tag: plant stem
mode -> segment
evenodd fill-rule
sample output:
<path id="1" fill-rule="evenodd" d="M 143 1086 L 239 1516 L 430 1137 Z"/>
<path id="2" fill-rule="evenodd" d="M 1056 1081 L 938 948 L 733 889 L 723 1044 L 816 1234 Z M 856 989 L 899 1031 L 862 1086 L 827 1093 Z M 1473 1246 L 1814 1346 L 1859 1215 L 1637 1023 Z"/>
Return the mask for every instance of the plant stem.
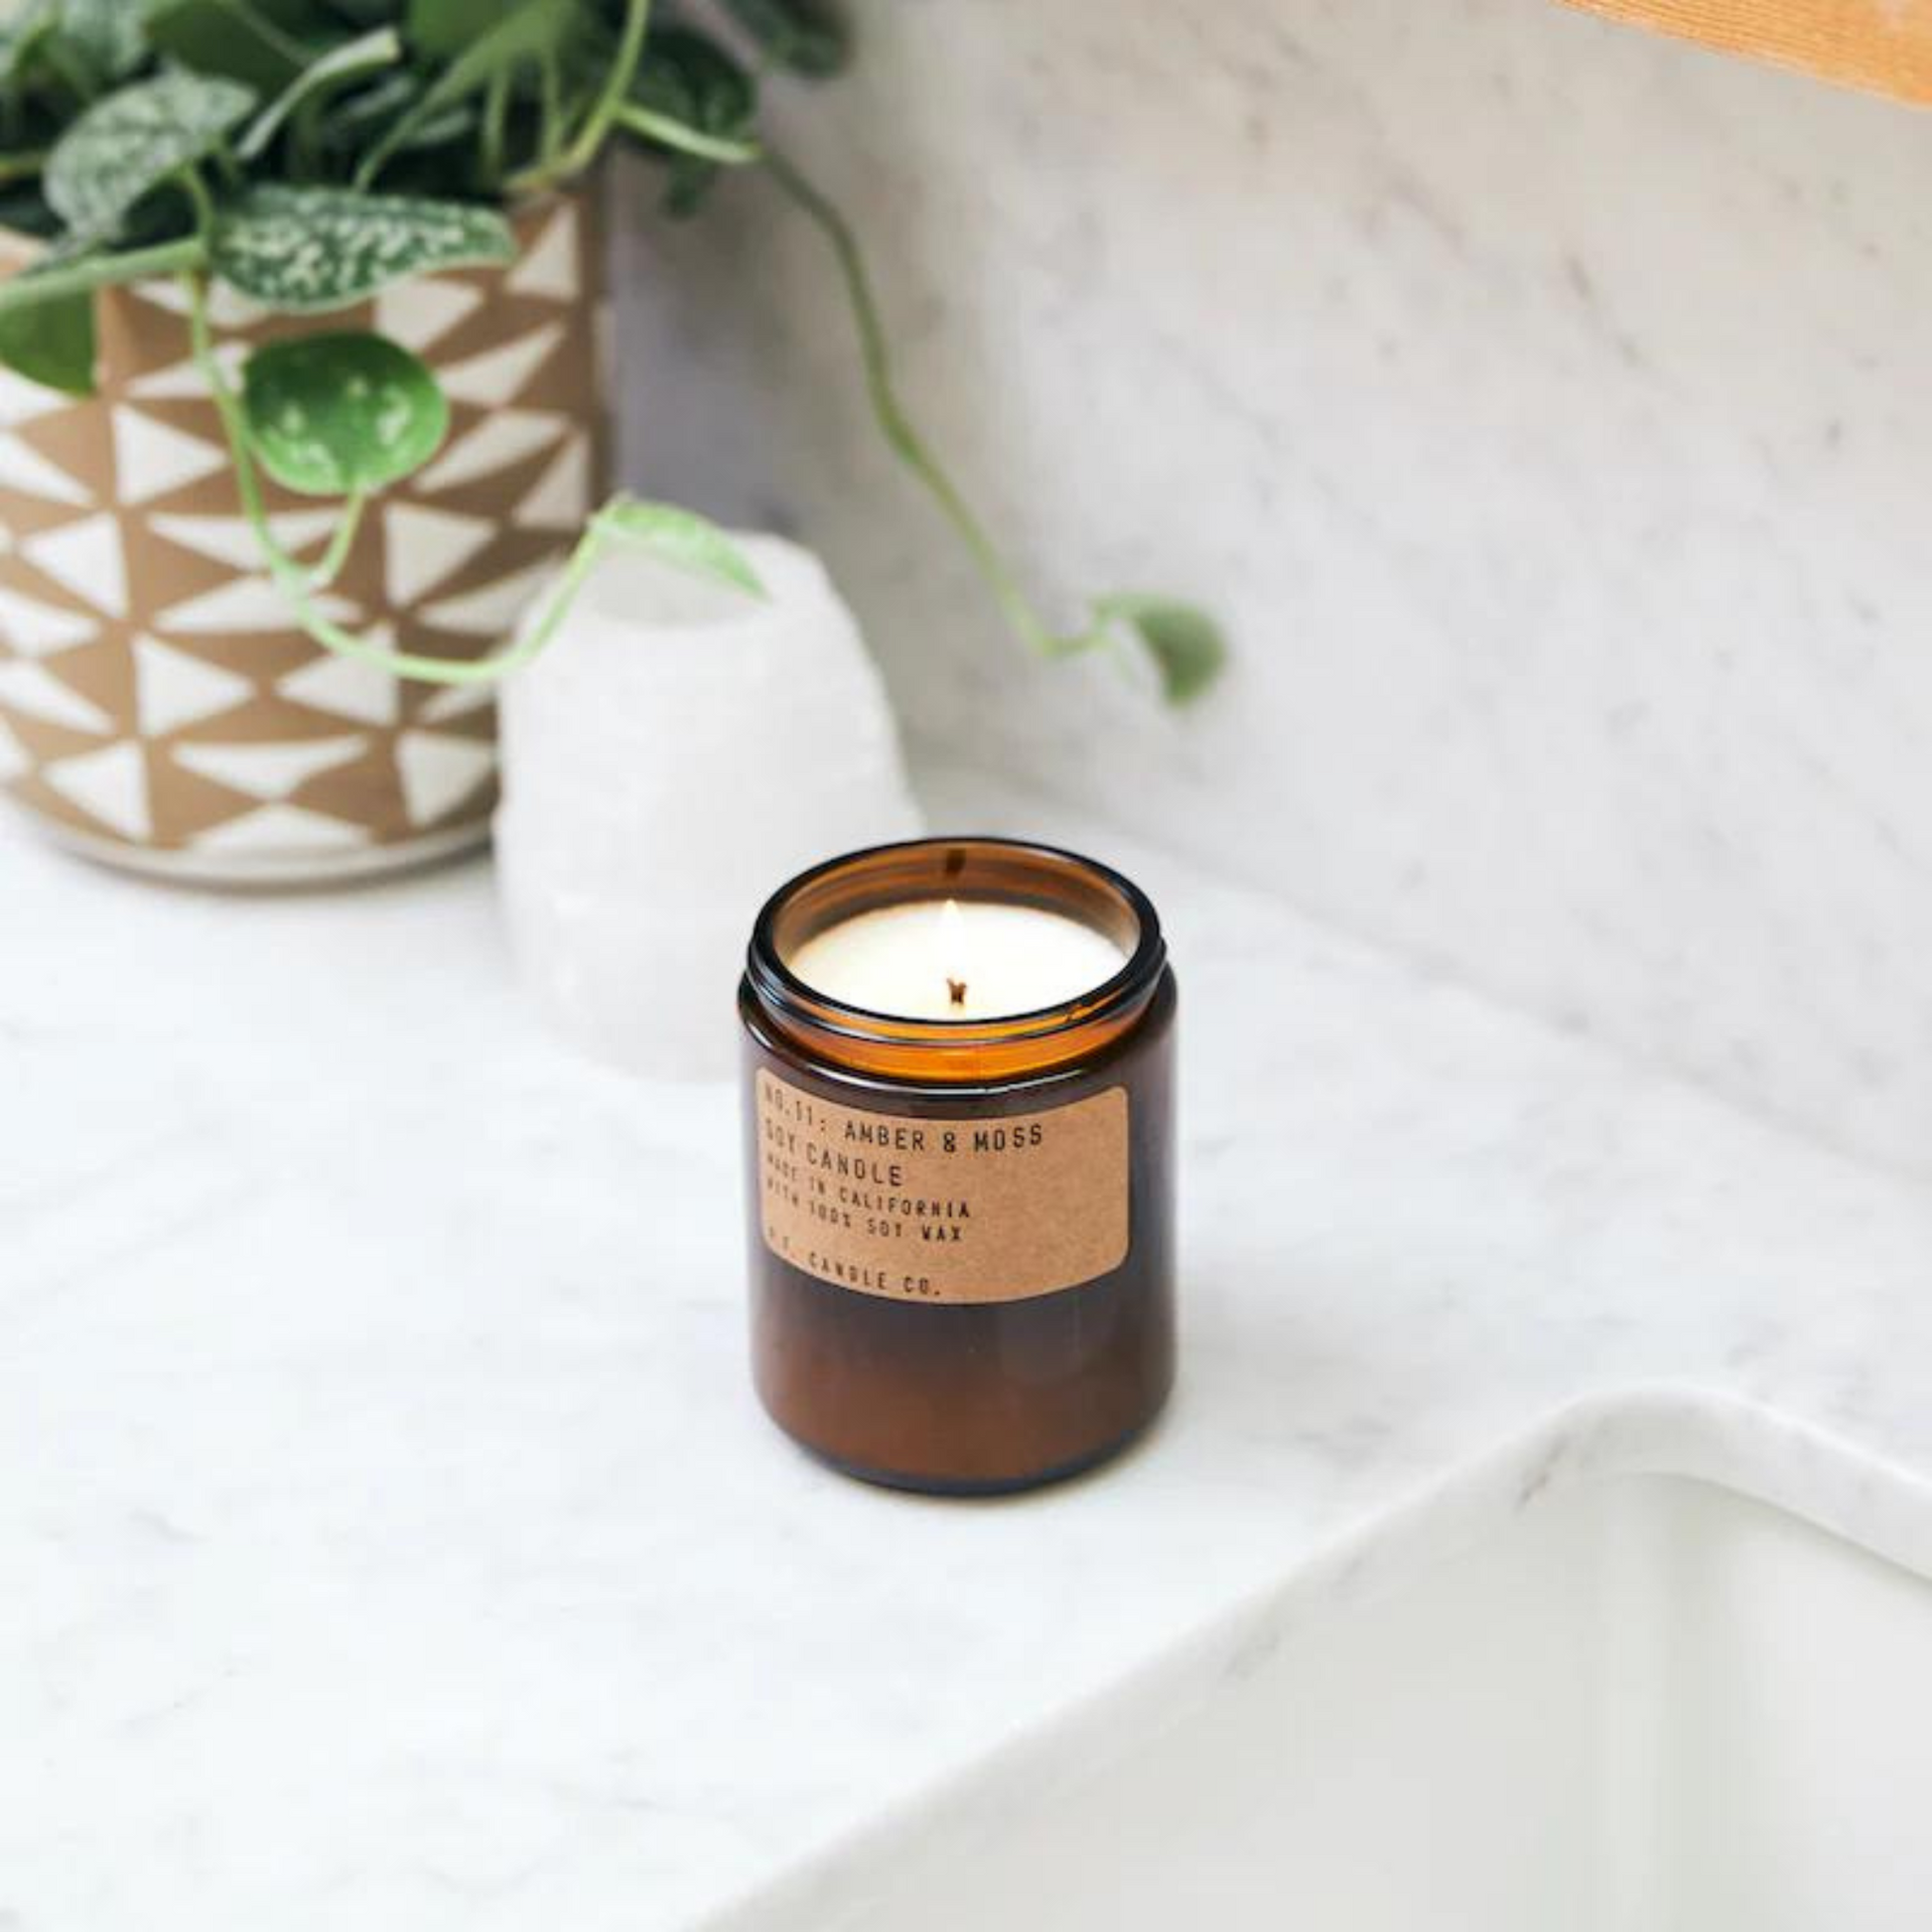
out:
<path id="1" fill-rule="evenodd" d="M 539 148 L 542 153 L 551 153 L 563 138 L 564 118 L 559 65 L 554 53 L 547 50 L 539 65 Z"/>
<path id="2" fill-rule="evenodd" d="M 482 659 L 467 661 L 430 657 L 389 649 L 346 631 L 314 606 L 305 587 L 278 578 L 305 629 L 328 648 L 404 678 L 445 685 L 470 685 L 493 682 L 533 660 L 549 645 L 610 539 L 594 521 L 574 550 L 535 621 L 511 646 Z"/>
<path id="3" fill-rule="evenodd" d="M 360 526 L 367 501 L 367 493 L 357 490 L 346 499 L 342 517 L 323 556 L 308 574 L 307 587 L 313 593 L 324 591 L 334 583 L 345 566 Z"/>
<path id="4" fill-rule="evenodd" d="M 393 27 L 378 27 L 303 65 L 302 69 L 265 108 L 256 114 L 241 137 L 239 156 L 247 162 L 260 157 L 285 123 L 291 127 L 293 160 L 299 171 L 312 169 L 318 161 L 319 116 L 336 88 L 351 78 L 398 62 L 403 54 L 401 39 Z"/>
<path id="5" fill-rule="evenodd" d="M 269 525 L 240 407 L 215 354 L 208 318 L 205 279 L 198 273 L 188 273 L 181 278 L 189 299 L 191 354 L 210 393 L 229 448 L 241 507 L 278 582 L 290 571 L 302 576 L 301 568 L 282 550 Z"/>
<path id="6" fill-rule="evenodd" d="M 560 587 L 563 594 L 546 612 L 543 621 L 509 651 L 483 661 L 465 663 L 391 650 L 347 631 L 317 606 L 314 598 L 338 576 L 352 546 L 366 500 L 360 490 L 349 497 L 323 560 L 310 572 L 282 548 L 270 525 L 240 402 L 230 387 L 214 350 L 204 276 L 191 270 L 181 276 L 188 296 L 191 354 L 213 400 L 228 446 L 239 502 L 271 578 L 287 600 L 294 618 L 315 640 L 338 653 L 377 665 L 396 675 L 443 684 L 481 683 L 530 659 L 547 644 L 597 555 L 598 533 L 593 529 L 573 556 Z M 207 230 L 212 219 L 212 204 L 198 174 L 191 168 L 181 178 Z"/>
<path id="7" fill-rule="evenodd" d="M 626 0 L 624 21 L 604 88 L 571 142 L 560 155 L 547 154 L 506 184 L 512 194 L 532 193 L 585 170 L 595 160 L 606 135 L 631 84 L 643 48 L 651 0 Z"/>
<path id="8" fill-rule="evenodd" d="M 510 70 L 506 66 L 492 75 L 485 91 L 482 118 L 481 143 L 483 172 L 492 187 L 500 181 L 504 167 L 504 143 L 509 102 Z"/>
<path id="9" fill-rule="evenodd" d="M 1057 637 L 1039 617 L 986 528 L 908 417 L 895 386 L 889 345 L 865 259 L 855 234 L 841 210 L 782 154 L 766 148 L 764 164 L 780 187 L 820 231 L 832 249 L 842 277 L 858 337 L 869 398 L 883 437 L 929 493 L 958 534 L 1012 627 L 1031 648 L 1049 655 L 1085 648 L 1096 636 Z"/>
<path id="10" fill-rule="evenodd" d="M 595 520 L 573 553 L 539 619 L 512 647 L 486 658 L 468 662 L 393 650 L 346 630 L 317 606 L 314 597 L 331 583 L 348 554 L 366 500 L 359 492 L 350 498 L 325 557 L 312 573 L 283 551 L 270 526 L 240 405 L 214 354 L 203 277 L 194 273 L 183 277 L 190 301 L 189 318 L 193 357 L 212 396 L 229 448 L 240 504 L 271 577 L 290 605 L 291 613 L 312 638 L 335 652 L 418 681 L 451 685 L 491 682 L 532 659 L 548 645 L 609 539 Z"/>
<path id="11" fill-rule="evenodd" d="M 206 247 L 198 235 L 135 250 L 79 257 L 0 281 L 0 313 L 92 291 L 100 287 L 179 272 L 201 265 Z"/>
<path id="12" fill-rule="evenodd" d="M 492 25 L 471 40 L 366 150 L 350 176 L 350 186 L 358 193 L 370 192 L 389 161 L 441 113 L 484 88 L 496 72 L 524 60 L 549 42 L 549 25 L 557 16 L 557 10 L 529 4 L 501 13 Z"/>
<path id="13" fill-rule="evenodd" d="M 206 247 L 210 244 L 216 217 L 212 198 L 198 169 L 190 165 L 175 178 L 188 196 L 194 207 L 198 235 Z"/>
<path id="14" fill-rule="evenodd" d="M 759 144 L 725 136 L 713 135 L 632 102 L 624 102 L 614 116 L 617 124 L 675 150 L 726 165 L 752 164 L 765 157 Z"/>
<path id="15" fill-rule="evenodd" d="M 440 665 L 441 660 L 414 660 L 351 636 L 313 604 L 313 596 L 330 582 L 345 561 L 359 521 L 363 500 L 359 494 L 349 500 L 325 557 L 313 575 L 281 548 L 269 522 L 240 405 L 214 353 L 204 279 L 196 273 L 182 277 L 188 294 L 191 352 L 213 400 L 228 446 L 240 504 L 273 581 L 288 600 L 293 614 L 312 636 L 330 648 L 401 667 L 418 662 Z"/>

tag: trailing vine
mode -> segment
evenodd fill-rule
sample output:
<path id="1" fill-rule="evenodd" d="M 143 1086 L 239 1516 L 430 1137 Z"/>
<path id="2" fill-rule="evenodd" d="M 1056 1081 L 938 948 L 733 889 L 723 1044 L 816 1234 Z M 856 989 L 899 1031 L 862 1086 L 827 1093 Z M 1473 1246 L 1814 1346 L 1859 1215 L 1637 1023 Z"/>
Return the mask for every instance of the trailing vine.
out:
<path id="1" fill-rule="evenodd" d="M 0 285 L 0 360 L 31 379 L 83 395 L 94 385 L 94 292 L 119 283 L 175 276 L 187 295 L 193 350 L 227 439 L 239 500 L 270 577 L 301 626 L 326 647 L 425 682 L 468 683 L 501 676 L 536 655 L 555 633 L 571 595 L 608 544 L 636 541 L 751 588 L 750 572 L 720 533 L 676 506 L 621 499 L 595 516 L 553 593 L 513 644 L 469 664 L 414 654 L 345 628 L 323 606 L 370 500 L 431 459 L 444 437 L 449 407 L 432 371 L 406 347 L 371 332 L 325 329 L 255 349 L 236 388 L 215 355 L 208 298 L 218 283 L 274 313 L 321 317 L 352 308 L 396 280 L 514 257 L 506 209 L 579 179 L 615 140 L 637 147 L 663 168 L 665 206 L 676 216 L 696 212 L 726 170 L 762 168 L 826 240 L 855 323 L 869 400 L 883 437 L 959 536 L 1013 631 L 1034 651 L 1056 658 L 1129 638 L 1147 649 L 1176 702 L 1205 689 L 1223 660 L 1219 630 L 1199 608 L 1160 596 L 1116 593 L 1092 600 L 1083 627 L 1058 632 L 1040 617 L 992 535 L 912 422 L 897 388 L 874 282 L 851 224 L 827 196 L 758 134 L 760 78 L 775 72 L 821 77 L 843 66 L 846 42 L 819 0 L 721 0 L 704 12 L 629 0 L 34 0 L 0 23 L 0 223 L 47 241 L 40 260 Z M 277 541 L 266 510 L 263 474 L 285 488 L 338 501 L 342 512 L 319 566 L 301 564 Z"/>

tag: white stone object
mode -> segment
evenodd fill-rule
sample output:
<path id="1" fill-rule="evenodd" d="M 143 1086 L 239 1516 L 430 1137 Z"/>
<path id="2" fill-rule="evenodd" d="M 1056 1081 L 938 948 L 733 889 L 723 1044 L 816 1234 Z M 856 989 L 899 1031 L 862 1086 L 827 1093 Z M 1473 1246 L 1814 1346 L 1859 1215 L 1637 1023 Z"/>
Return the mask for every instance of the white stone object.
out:
<path id="1" fill-rule="evenodd" d="M 525 983 L 556 1025 L 593 1056 L 636 1072 L 675 1079 L 723 1076 L 737 1046 L 732 1003 L 751 924 L 764 897 L 794 871 L 846 849 L 916 835 L 921 820 L 905 780 L 894 718 L 854 619 L 814 556 L 779 537 L 739 539 L 769 595 L 761 602 L 629 549 L 607 557 L 592 576 L 549 651 L 506 683 L 501 705 L 504 799 L 495 826 L 502 897 Z"/>

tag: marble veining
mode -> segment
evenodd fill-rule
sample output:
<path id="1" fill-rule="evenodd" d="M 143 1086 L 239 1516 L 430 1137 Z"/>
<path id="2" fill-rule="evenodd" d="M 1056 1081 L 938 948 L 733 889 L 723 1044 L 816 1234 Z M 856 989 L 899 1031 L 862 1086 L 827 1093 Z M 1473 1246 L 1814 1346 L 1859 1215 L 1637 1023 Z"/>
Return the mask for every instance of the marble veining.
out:
<path id="1" fill-rule="evenodd" d="M 914 405 L 1059 613 L 1084 590 L 1121 583 L 1211 591 L 1240 641 L 1235 673 L 1197 716 L 1176 724 L 1111 667 L 1030 667 L 1006 641 L 943 529 L 875 444 L 823 250 L 767 186 L 735 184 L 706 222 L 681 230 L 637 216 L 623 241 L 631 468 L 644 480 L 747 521 L 783 523 L 826 552 L 863 618 L 915 734 L 1021 773 L 1555 1020 L 1586 1028 L 1840 1145 L 1927 1173 L 1932 1157 L 1932 793 L 1923 776 L 1932 710 L 1923 482 L 1932 464 L 1932 388 L 1921 378 L 1932 288 L 1932 116 L 1711 55 L 1539 0 L 1162 0 L 1073 9 L 1010 0 L 861 0 L 853 75 L 809 102 L 778 90 L 776 133 L 845 203 L 872 243 Z"/>
<path id="2" fill-rule="evenodd" d="M 1776 1132 L 1294 915 L 1269 898 L 983 778 L 927 772 L 934 822 L 1001 821 L 1098 852 L 1139 878 L 1162 906 L 1182 981 L 1184 1371 L 1172 1413 L 1141 1451 L 1102 1477 L 1008 1505 L 952 1507 L 861 1488 L 813 1466 L 762 1421 L 745 1375 L 735 1092 L 637 1084 L 564 1057 L 517 996 L 482 867 L 322 899 L 171 895 L 89 870 L 0 827 L 0 1922 L 16 1932 L 134 1927 L 704 1928 L 792 1866 L 1286 1576 L 1331 1600 L 1422 1554 L 1432 1526 L 1514 1509 L 1596 1465 L 1727 1468 L 1907 1561 L 1932 1566 L 1932 1193 Z"/>

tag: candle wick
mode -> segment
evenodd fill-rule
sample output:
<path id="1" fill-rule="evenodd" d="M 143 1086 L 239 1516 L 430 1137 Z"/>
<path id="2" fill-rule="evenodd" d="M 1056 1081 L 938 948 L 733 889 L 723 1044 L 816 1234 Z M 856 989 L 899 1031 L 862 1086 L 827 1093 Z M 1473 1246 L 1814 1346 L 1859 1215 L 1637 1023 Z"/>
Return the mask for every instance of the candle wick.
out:
<path id="1" fill-rule="evenodd" d="M 963 1008 L 966 1003 L 968 990 L 966 981 L 948 976 L 946 981 L 952 1006 Z"/>

